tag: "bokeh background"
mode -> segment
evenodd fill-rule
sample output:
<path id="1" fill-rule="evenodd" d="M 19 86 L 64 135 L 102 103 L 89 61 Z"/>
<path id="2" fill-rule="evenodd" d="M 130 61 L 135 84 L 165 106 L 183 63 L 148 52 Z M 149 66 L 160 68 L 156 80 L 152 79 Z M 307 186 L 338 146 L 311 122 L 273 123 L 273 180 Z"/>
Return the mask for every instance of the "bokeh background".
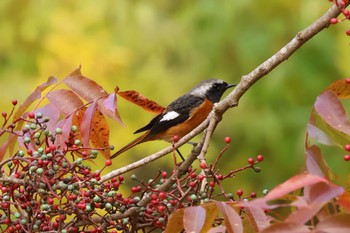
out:
<path id="1" fill-rule="evenodd" d="M 248 73 L 292 39 L 294 35 L 323 14 L 332 4 L 326 0 L 263 1 L 253 0 L 227 0 L 169 1 L 107 0 L 103 1 L 83 0 L 1 0 L 0 5 L 0 89 L 1 110 L 8 111 L 12 99 L 16 98 L 21 102 L 41 83 L 51 75 L 62 79 L 81 64 L 83 74 L 97 82 L 111 93 L 117 84 L 121 90 L 134 89 L 165 106 L 177 97 L 185 93 L 201 80 L 214 77 L 238 84 L 241 76 Z M 349 38 L 344 34 L 350 23 L 344 22 L 322 32 L 304 46 L 292 57 L 260 81 L 243 96 L 238 107 L 227 112 L 215 133 L 208 155 L 208 161 L 212 162 L 224 146 L 224 136 L 232 137 L 231 146 L 220 162 L 222 174 L 245 165 L 247 158 L 262 154 L 267 158 L 261 165 L 262 171 L 258 174 L 250 170 L 243 172 L 226 184 L 231 191 L 241 188 L 247 193 L 253 191 L 260 193 L 265 188 L 269 189 L 291 176 L 302 171 L 304 166 L 304 151 L 305 129 L 313 103 L 317 95 L 333 81 L 349 76 Z M 125 128 L 116 122 L 109 121 L 111 128 L 111 143 L 118 149 L 136 136 L 131 133 L 146 124 L 154 116 L 120 99 L 119 110 L 125 123 Z M 151 142 L 138 147 L 112 161 L 115 169 L 167 146 L 165 142 Z M 170 155 L 135 172 L 142 178 L 154 177 L 158 168 L 171 171 L 173 161 Z M 341 150 L 327 157 L 335 170 L 345 170 Z M 185 145 L 181 150 L 183 154 L 187 154 L 192 147 Z"/>

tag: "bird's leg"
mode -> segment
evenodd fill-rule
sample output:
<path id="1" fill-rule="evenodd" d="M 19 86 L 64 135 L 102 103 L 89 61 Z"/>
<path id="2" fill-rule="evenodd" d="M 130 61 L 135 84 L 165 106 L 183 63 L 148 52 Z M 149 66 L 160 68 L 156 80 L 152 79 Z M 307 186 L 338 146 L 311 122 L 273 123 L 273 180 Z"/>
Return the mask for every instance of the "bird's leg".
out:
<path id="1" fill-rule="evenodd" d="M 179 154 L 182 160 L 182 161 L 186 161 L 185 160 L 178 148 L 176 148 L 177 153 Z"/>

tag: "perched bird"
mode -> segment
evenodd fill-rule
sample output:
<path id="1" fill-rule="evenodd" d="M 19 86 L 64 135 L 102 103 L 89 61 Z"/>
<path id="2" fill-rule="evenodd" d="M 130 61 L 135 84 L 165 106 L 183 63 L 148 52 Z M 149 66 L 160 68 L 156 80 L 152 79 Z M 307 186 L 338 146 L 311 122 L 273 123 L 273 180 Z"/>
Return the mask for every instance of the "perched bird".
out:
<path id="1" fill-rule="evenodd" d="M 124 152 L 141 143 L 154 140 L 164 140 L 170 142 L 172 142 L 174 136 L 178 136 L 180 138 L 186 135 L 199 125 L 206 119 L 213 108 L 214 103 L 219 102 L 224 92 L 229 88 L 235 86 L 234 84 L 227 84 L 225 81 L 216 79 L 210 79 L 201 82 L 186 94 L 180 97 L 168 105 L 165 110 L 154 118 L 145 126 L 137 130 L 134 134 L 146 131 L 143 135 L 137 138 L 112 155 L 111 158 L 114 158 Z"/>

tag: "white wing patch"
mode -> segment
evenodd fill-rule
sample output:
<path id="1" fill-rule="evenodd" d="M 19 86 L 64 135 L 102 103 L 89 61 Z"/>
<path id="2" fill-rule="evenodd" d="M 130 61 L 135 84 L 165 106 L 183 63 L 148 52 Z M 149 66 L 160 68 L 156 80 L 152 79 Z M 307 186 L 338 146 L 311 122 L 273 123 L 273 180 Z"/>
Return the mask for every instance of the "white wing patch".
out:
<path id="1" fill-rule="evenodd" d="M 165 121 L 169 121 L 174 119 L 178 117 L 180 114 L 174 111 L 169 111 L 171 112 L 166 113 L 162 118 L 160 121 L 160 122 Z"/>

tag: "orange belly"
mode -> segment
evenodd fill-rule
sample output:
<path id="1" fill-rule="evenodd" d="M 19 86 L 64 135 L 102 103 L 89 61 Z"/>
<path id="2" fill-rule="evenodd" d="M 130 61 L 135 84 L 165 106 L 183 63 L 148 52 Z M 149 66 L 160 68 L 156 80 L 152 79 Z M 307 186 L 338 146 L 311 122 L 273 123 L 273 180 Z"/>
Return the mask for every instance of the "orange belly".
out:
<path id="1" fill-rule="evenodd" d="M 210 100 L 205 99 L 201 105 L 193 111 L 190 114 L 190 118 L 185 121 L 175 126 L 174 126 L 159 134 L 154 137 L 152 137 L 148 140 L 157 140 L 161 139 L 167 141 L 172 142 L 174 136 L 179 136 L 177 137 L 181 138 L 190 132 L 199 125 L 206 119 L 213 108 L 213 104 Z"/>

